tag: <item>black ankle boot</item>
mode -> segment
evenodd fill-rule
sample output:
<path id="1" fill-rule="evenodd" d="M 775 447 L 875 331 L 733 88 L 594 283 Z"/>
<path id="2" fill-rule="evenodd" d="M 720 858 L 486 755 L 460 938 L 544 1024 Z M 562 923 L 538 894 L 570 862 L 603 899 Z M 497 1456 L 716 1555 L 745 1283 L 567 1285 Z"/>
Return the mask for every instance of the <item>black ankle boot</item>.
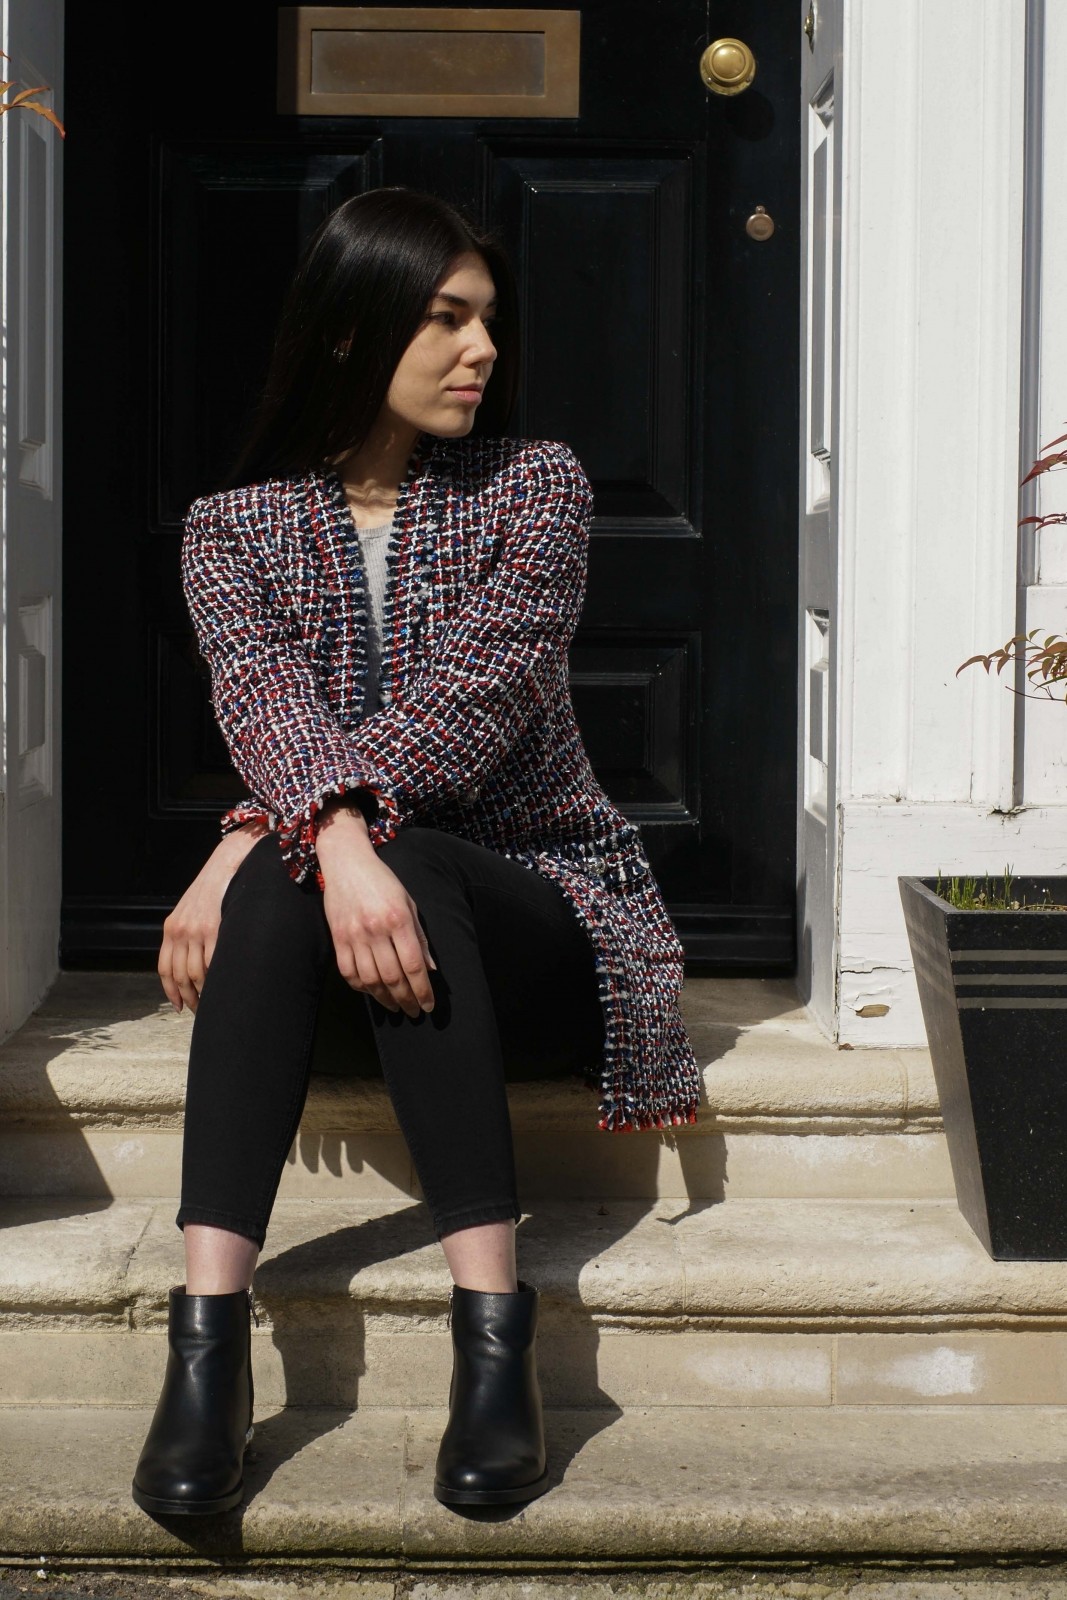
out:
<path id="1" fill-rule="evenodd" d="M 211 1514 L 233 1509 L 243 1497 L 243 1454 L 252 1435 L 253 1391 L 250 1315 L 254 1315 L 251 1289 L 219 1294 L 187 1294 L 183 1286 L 169 1290 L 168 1360 L 161 1394 L 133 1478 L 132 1499 L 145 1510 L 157 1514 Z"/>
<path id="2" fill-rule="evenodd" d="M 450 1321 L 453 1344 L 453 1370 L 449 1396 L 450 1413 L 437 1457 L 434 1495 L 442 1503 L 461 1505 L 501 1504 L 533 1499 L 544 1492 L 548 1483 L 541 1397 L 536 1364 L 537 1290 L 519 1279 L 518 1293 L 477 1291 L 454 1285 L 450 1293 Z"/>

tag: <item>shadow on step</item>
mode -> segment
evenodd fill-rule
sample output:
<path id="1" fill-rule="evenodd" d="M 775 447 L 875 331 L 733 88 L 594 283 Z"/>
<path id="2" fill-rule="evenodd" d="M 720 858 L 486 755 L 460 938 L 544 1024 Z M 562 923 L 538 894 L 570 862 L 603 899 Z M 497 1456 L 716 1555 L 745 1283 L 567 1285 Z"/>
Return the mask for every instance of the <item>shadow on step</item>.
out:
<path id="1" fill-rule="evenodd" d="M 311 1237 L 292 1239 L 260 1261 L 255 1280 L 256 1304 L 271 1320 L 270 1336 L 281 1362 L 285 1387 L 270 1386 L 287 1410 L 256 1425 L 258 1487 L 284 1462 L 358 1410 L 364 1418 L 447 1407 L 452 1355 L 446 1322 L 449 1276 L 425 1206 L 420 1201 Z M 599 1383 L 600 1319 L 626 1313 L 627 1285 L 634 1261 L 659 1262 L 668 1280 L 675 1260 L 669 1221 L 642 1202 L 589 1202 L 536 1207 L 519 1224 L 517 1242 L 520 1274 L 540 1290 L 538 1353 L 552 1470 L 560 1479 L 573 1456 L 588 1440 L 622 1414 L 621 1406 Z M 553 1435 L 553 1412 L 560 1407 L 580 1409 L 582 1418 L 577 1434 L 569 1428 L 565 1450 Z"/>
<path id="2" fill-rule="evenodd" d="M 94 1213 L 105 1217 L 115 1214 L 116 1201 L 113 1195 L 53 1194 L 48 1193 L 28 1195 L 18 1193 L 8 1194 L 0 1191 L 0 1202 L 5 1220 L 3 1227 L 31 1225 L 40 1222 L 67 1220 L 74 1224 L 81 1218 Z M 142 1200 L 146 1216 L 151 1210 L 152 1200 Z"/>
<path id="3" fill-rule="evenodd" d="M 268 1419 L 255 1421 L 255 1436 L 245 1452 L 243 1476 L 245 1488 L 241 1504 L 232 1511 L 207 1515 L 173 1515 L 137 1509 L 137 1516 L 146 1518 L 168 1532 L 190 1553 L 212 1558 L 248 1553 L 262 1553 L 262 1536 L 246 1543 L 243 1526 L 246 1513 L 256 1511 L 256 1499 L 281 1465 L 300 1456 L 306 1450 L 313 1450 L 315 1444 L 346 1425 L 346 1414 L 335 1410 L 325 1411 L 287 1409 Z"/>
<path id="4" fill-rule="evenodd" d="M 542 1498 L 498 1507 L 442 1507 L 431 1496 L 437 1444 L 447 1416 L 443 1409 L 429 1418 L 381 1413 L 354 1423 L 338 1412 L 286 1410 L 259 1424 L 245 1457 L 243 1503 L 229 1513 L 202 1517 L 152 1515 L 150 1519 L 173 1536 L 188 1553 L 213 1558 L 251 1554 L 262 1557 L 265 1551 L 282 1549 L 289 1558 L 315 1555 L 334 1546 L 339 1521 L 348 1522 L 346 1543 L 364 1557 L 396 1557 L 398 1534 L 402 1542 L 408 1526 L 457 1518 L 480 1523 L 521 1523 L 530 1506 L 543 1506 Z M 597 1434 L 612 1425 L 620 1414 L 613 1410 L 546 1414 L 548 1481 L 547 1500 L 561 1484 L 573 1462 Z M 300 1462 L 299 1488 L 268 1492 L 268 1486 L 283 1462 Z M 299 1521 L 301 1502 L 307 1506 L 307 1523 Z M 246 1514 L 252 1520 L 246 1536 Z"/>
<path id="5" fill-rule="evenodd" d="M 172 1066 L 188 1049 L 188 1018 L 174 1013 L 156 974 L 62 971 L 29 1017 L 0 1046 L 0 1196 L 56 1196 L 54 1207 L 40 1212 L 43 1219 L 107 1209 L 114 1201 L 111 1174 L 100 1165 L 91 1136 L 113 1137 L 124 1165 L 137 1150 L 145 1130 L 180 1114 L 184 1088 Z"/>
<path id="6" fill-rule="evenodd" d="M 543 1038 L 526 1038 L 504 1008 L 498 1015 L 511 1113 L 519 1191 L 523 1204 L 553 1198 L 687 1198 L 696 1210 L 726 1199 L 727 1149 L 724 1135 L 707 1130 L 716 1108 L 707 1099 L 708 1074 L 752 1029 L 798 1015 L 798 1000 L 792 979 L 686 980 L 682 1000 L 683 1018 L 705 1076 L 698 1125 L 609 1134 L 597 1129 L 599 1084 L 596 1069 L 568 1055 L 549 1029 Z M 354 1173 L 371 1192 L 422 1195 L 394 1118 L 367 1018 L 365 1001 L 331 968 L 324 987 L 311 1048 L 310 1072 L 314 1091 L 287 1159 L 287 1167 L 303 1174 L 326 1174 L 341 1181 Z"/>

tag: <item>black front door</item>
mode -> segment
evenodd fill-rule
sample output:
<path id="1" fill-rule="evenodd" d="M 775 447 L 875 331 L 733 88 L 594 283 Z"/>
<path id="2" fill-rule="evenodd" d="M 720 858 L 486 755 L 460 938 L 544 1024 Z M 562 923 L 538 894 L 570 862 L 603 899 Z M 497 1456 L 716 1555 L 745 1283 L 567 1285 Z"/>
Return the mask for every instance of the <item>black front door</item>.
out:
<path id="1" fill-rule="evenodd" d="M 798 340 L 798 10 L 791 0 L 582 4 L 579 116 L 547 119 L 279 115 L 276 109 L 277 9 L 261 0 L 192 0 L 172 50 L 160 51 L 133 26 L 101 33 L 94 7 L 69 8 L 66 99 L 64 896 L 63 965 L 154 965 L 162 919 L 216 843 L 218 815 L 243 789 L 215 727 L 181 592 L 178 563 L 182 516 L 191 499 L 218 486 L 263 371 L 280 298 L 302 244 L 329 208 L 369 187 L 394 183 L 438 192 L 499 229 L 517 266 L 524 310 L 524 378 L 512 434 L 563 439 L 575 449 L 597 491 L 587 601 L 571 653 L 573 699 L 593 764 L 607 792 L 638 826 L 690 958 L 736 969 L 791 970 L 794 957 Z M 732 98 L 708 93 L 697 68 L 705 44 L 725 34 L 744 39 L 759 63 L 752 87 Z M 764 241 L 745 230 L 758 205 L 776 226 Z"/>

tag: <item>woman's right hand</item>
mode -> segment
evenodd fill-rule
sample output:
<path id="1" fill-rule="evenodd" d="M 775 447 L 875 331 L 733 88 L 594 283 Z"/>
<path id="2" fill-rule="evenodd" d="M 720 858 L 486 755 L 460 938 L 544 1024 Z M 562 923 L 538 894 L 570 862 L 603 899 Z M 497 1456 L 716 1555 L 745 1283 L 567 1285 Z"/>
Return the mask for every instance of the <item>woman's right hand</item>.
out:
<path id="1" fill-rule="evenodd" d="M 184 1005 L 195 1014 L 204 980 L 214 951 L 221 919 L 221 903 L 230 880 L 243 860 L 267 830 L 265 823 L 259 821 L 249 823 L 225 835 L 163 923 L 163 937 L 157 968 L 165 993 L 178 1013 Z"/>
<path id="2" fill-rule="evenodd" d="M 436 969 L 414 901 L 394 872 L 379 858 L 361 812 L 331 803 L 323 811 L 315 843 L 325 886 L 323 905 L 335 947 L 338 970 L 353 989 L 369 992 L 389 1011 L 403 1010 L 410 1018 L 433 1009 L 434 995 L 427 967 Z"/>

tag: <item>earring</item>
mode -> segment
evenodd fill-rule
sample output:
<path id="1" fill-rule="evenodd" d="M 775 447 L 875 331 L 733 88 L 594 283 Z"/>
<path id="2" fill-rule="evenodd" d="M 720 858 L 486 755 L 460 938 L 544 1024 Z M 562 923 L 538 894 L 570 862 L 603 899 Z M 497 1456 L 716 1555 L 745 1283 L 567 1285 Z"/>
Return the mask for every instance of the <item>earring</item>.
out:
<path id="1" fill-rule="evenodd" d="M 343 348 L 337 345 L 332 352 L 334 360 L 341 364 L 347 357 L 347 351 Z"/>

